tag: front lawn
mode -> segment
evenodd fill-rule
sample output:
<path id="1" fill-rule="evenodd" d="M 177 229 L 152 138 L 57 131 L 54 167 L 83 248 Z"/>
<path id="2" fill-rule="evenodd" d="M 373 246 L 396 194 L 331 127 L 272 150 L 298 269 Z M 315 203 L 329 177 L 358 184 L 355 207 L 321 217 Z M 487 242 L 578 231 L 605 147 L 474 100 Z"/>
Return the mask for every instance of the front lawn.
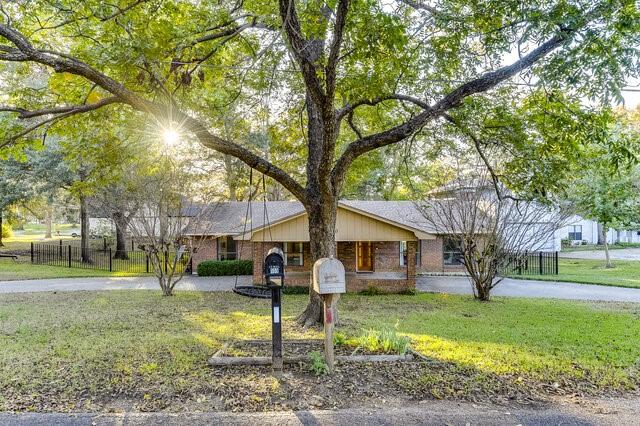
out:
<path id="1" fill-rule="evenodd" d="M 435 397 L 492 401 L 544 399 L 554 394 L 604 394 L 637 390 L 640 383 L 640 305 L 497 298 L 491 303 L 479 303 L 462 296 L 423 294 L 415 296 L 342 296 L 339 305 L 342 336 L 356 337 L 368 331 L 393 328 L 412 339 L 412 346 L 431 361 L 425 362 L 353 365 L 339 365 L 334 376 L 317 378 L 305 364 L 287 366 L 283 379 L 272 378 L 268 368 L 251 367 L 210 368 L 205 361 L 228 340 L 270 338 L 269 301 L 244 298 L 230 293 L 180 292 L 170 299 L 151 291 L 0 294 L 0 411 L 15 410 L 73 411 L 172 410 L 250 410 L 328 408 L 398 404 Z M 320 339 L 320 331 L 299 329 L 292 318 L 304 308 L 306 296 L 285 295 L 283 305 L 285 339 Z"/>
<path id="2" fill-rule="evenodd" d="M 595 284 L 624 287 L 640 288 L 640 261 L 631 261 L 613 260 L 614 268 L 604 268 L 604 260 L 592 260 L 559 258 L 559 275 L 536 275 L 520 276 L 514 275 L 513 278 L 518 278 L 538 280 L 573 282 L 589 284 Z"/>
<path id="3" fill-rule="evenodd" d="M 11 280 L 41 279 L 56 278 L 87 277 L 120 276 L 134 276 L 139 274 L 120 272 L 112 272 L 101 270 L 64 267 L 32 264 L 24 257 L 20 257 L 20 261 L 16 262 L 9 258 L 0 258 L 0 281 Z"/>

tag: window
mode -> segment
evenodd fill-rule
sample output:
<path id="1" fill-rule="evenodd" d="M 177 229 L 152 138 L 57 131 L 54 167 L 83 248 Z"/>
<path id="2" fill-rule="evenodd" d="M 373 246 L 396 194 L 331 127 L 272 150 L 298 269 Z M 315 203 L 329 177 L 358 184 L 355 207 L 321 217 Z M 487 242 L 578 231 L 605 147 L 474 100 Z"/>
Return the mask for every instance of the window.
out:
<path id="1" fill-rule="evenodd" d="M 217 254 L 218 260 L 236 260 L 237 256 L 236 247 L 236 242 L 231 236 L 227 236 L 217 238 Z"/>
<path id="2" fill-rule="evenodd" d="M 574 225 L 567 227 L 569 228 L 568 239 L 574 241 L 581 241 L 582 239 L 582 226 L 580 225 Z"/>
<path id="3" fill-rule="evenodd" d="M 443 244 L 443 249 L 444 265 L 463 265 L 463 260 L 461 242 L 459 238 L 451 237 L 445 237 Z"/>
<path id="4" fill-rule="evenodd" d="M 402 266 L 406 266 L 407 264 L 407 242 L 405 241 L 400 241 L 399 247 L 400 257 L 400 265 Z M 420 266 L 420 241 L 416 241 L 416 247 L 415 260 L 416 266 Z"/>
<path id="5" fill-rule="evenodd" d="M 303 242 L 285 242 L 284 245 L 285 265 L 294 266 L 303 266 L 304 262 L 303 253 Z"/>

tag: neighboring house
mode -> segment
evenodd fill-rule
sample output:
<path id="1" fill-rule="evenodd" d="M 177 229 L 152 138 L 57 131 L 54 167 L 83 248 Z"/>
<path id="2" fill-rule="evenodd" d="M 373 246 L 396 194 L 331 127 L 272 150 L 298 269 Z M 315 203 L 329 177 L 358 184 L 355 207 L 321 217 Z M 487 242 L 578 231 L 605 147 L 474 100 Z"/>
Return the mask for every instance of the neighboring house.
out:
<path id="1" fill-rule="evenodd" d="M 601 243 L 602 238 L 598 236 L 602 232 L 601 227 L 597 222 L 589 219 L 585 219 L 578 215 L 569 219 L 567 226 L 560 229 L 556 232 L 555 241 L 556 250 L 561 250 L 561 240 L 568 240 L 572 245 L 589 244 L 596 244 Z M 623 230 L 609 229 L 607 233 L 607 244 L 622 243 L 640 243 L 640 230 Z"/>
<path id="2" fill-rule="evenodd" d="M 352 201 L 342 200 L 338 205 L 336 230 L 337 258 L 343 262 L 347 275 L 347 289 L 354 292 L 373 286 L 389 292 L 398 292 L 415 287 L 416 274 L 422 272 L 444 272 L 463 271 L 459 247 L 454 240 L 430 227 L 414 204 L 409 201 Z M 206 259 L 254 259 L 254 283 L 262 282 L 262 260 L 271 247 L 278 246 L 284 251 L 287 268 L 286 284 L 291 285 L 309 285 L 312 266 L 309 243 L 308 221 L 305 210 L 299 202 L 266 202 L 266 213 L 262 202 L 232 202 L 219 204 L 209 221 L 199 223 L 196 229 L 188 229 L 186 235 L 199 239 L 197 251 L 194 255 L 194 266 Z"/>

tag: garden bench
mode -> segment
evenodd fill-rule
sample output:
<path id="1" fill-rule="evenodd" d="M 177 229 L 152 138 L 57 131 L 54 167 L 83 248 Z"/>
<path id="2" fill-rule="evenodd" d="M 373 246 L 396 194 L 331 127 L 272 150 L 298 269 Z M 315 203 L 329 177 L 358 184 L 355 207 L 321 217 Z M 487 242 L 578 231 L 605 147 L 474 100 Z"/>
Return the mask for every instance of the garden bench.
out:
<path id="1" fill-rule="evenodd" d="M 0 252 L 0 258 L 11 258 L 15 261 L 19 260 L 18 259 L 18 256 L 13 254 L 1 254 Z"/>

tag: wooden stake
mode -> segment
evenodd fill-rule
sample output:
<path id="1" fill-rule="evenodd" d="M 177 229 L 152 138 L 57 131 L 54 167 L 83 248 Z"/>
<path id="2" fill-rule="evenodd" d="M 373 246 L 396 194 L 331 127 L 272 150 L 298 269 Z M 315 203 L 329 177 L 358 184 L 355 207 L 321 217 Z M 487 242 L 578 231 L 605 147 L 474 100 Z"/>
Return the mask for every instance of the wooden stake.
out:
<path id="1" fill-rule="evenodd" d="M 335 322 L 335 306 L 339 297 L 339 294 L 323 294 L 324 307 L 324 332 L 325 336 L 324 341 L 324 349 L 325 361 L 331 373 L 334 369 L 335 359 L 333 337 L 333 333 Z"/>

